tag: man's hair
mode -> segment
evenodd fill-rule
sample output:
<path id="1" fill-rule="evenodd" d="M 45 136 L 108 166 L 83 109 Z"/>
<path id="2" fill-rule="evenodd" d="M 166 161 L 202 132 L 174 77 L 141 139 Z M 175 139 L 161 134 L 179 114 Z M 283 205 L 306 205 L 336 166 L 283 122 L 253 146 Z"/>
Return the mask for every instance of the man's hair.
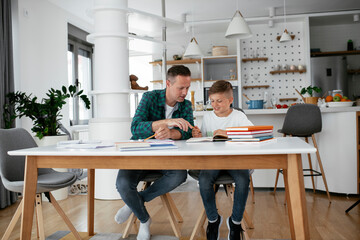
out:
<path id="1" fill-rule="evenodd" d="M 210 88 L 208 92 L 209 96 L 213 94 L 220 93 L 224 93 L 230 97 L 233 97 L 233 91 L 232 84 L 230 82 L 223 80 L 218 80 L 220 81 L 216 81 Z"/>
<path id="2" fill-rule="evenodd" d="M 168 80 L 172 83 L 174 83 L 175 79 L 178 75 L 185 76 L 191 76 L 191 72 L 190 72 L 189 68 L 183 65 L 175 65 L 168 69 L 167 76 L 167 80 Z"/>

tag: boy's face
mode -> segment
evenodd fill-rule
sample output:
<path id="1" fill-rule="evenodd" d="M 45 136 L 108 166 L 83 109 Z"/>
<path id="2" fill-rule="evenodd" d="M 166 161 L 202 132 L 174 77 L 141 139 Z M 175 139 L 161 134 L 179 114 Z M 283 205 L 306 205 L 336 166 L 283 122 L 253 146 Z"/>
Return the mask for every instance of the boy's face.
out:
<path id="1" fill-rule="evenodd" d="M 214 93 L 216 94 L 211 94 L 209 97 L 215 114 L 220 117 L 227 116 L 230 112 L 230 105 L 231 105 L 233 101 L 233 97 L 228 94 L 224 93 Z"/>

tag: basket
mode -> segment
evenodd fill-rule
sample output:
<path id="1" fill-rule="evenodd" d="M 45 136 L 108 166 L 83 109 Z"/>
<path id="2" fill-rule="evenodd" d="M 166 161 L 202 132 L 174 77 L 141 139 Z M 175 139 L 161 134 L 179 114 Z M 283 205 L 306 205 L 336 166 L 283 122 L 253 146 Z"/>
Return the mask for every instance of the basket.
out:
<path id="1" fill-rule="evenodd" d="M 228 47 L 226 46 L 213 46 L 212 51 L 212 56 L 221 56 L 228 55 Z"/>

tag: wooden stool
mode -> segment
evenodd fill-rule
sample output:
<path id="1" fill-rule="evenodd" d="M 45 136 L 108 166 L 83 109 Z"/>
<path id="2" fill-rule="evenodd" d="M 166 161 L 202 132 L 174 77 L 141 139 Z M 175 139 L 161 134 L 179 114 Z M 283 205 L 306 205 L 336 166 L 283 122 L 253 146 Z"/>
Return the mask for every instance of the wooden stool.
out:
<path id="1" fill-rule="evenodd" d="M 161 200 L 167 211 L 170 223 L 176 237 L 180 238 L 181 234 L 179 224 L 183 222 L 182 216 L 181 215 L 176 207 L 176 206 L 170 194 L 166 192 L 166 194 L 160 196 Z M 163 176 L 161 173 L 157 172 L 150 172 L 140 181 L 144 182 L 142 187 L 141 190 L 142 191 L 149 187 L 152 183 Z M 130 216 L 126 226 L 122 237 L 126 239 L 129 235 L 132 226 L 134 226 L 137 232 L 138 230 L 136 224 L 137 219 L 133 212 Z"/>

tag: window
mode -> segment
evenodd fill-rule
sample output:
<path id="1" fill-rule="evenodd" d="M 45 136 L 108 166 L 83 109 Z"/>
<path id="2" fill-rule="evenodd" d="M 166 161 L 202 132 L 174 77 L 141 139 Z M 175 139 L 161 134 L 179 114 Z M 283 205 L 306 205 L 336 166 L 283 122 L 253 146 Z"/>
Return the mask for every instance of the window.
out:
<path id="1" fill-rule="evenodd" d="M 68 27 L 69 34 L 68 37 L 68 51 L 67 55 L 68 61 L 68 85 L 75 85 L 84 91 L 84 93 L 90 98 L 89 94 L 92 89 L 92 60 L 93 46 L 81 39 L 86 37 L 87 33 L 69 24 Z M 86 109 L 82 101 L 78 97 L 73 99 L 70 103 L 70 110 L 69 117 L 72 125 L 88 124 L 89 119 L 92 118 L 92 106 L 90 109 Z"/>

